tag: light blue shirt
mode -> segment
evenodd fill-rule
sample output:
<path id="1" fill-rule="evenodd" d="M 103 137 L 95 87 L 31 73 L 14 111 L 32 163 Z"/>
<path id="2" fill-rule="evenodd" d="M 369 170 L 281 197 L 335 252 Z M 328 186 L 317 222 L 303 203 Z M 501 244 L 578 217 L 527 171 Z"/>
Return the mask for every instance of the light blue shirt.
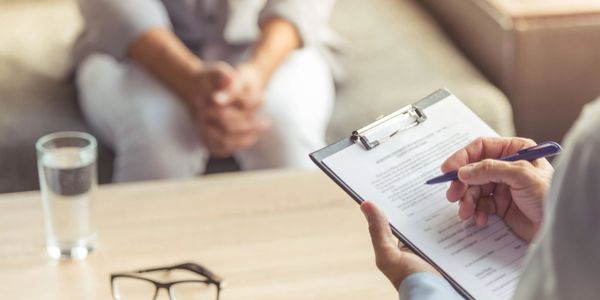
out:
<path id="1" fill-rule="evenodd" d="M 442 299 L 446 300 L 463 299 L 442 276 L 426 272 L 422 272 L 418 273 L 414 273 L 405 278 L 400 285 L 399 289 L 400 299 L 404 300 L 407 299 L 422 299 L 426 300 L 431 299 Z"/>
<path id="2" fill-rule="evenodd" d="M 563 154 L 559 157 L 546 204 L 544 220 L 541 230 L 529 251 L 514 299 L 600 299 L 600 98 L 585 107 L 581 115 L 565 139 Z M 402 300 L 413 299 L 460 299 L 460 297 L 442 277 L 432 274 L 416 273 L 407 277 L 398 288 Z"/>

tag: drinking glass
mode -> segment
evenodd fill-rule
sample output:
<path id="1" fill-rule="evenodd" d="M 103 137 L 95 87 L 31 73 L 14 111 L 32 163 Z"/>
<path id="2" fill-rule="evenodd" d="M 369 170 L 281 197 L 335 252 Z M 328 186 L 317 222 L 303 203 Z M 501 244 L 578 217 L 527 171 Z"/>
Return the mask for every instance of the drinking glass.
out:
<path id="1" fill-rule="evenodd" d="M 80 132 L 57 132 L 42 137 L 36 143 L 39 179 L 42 196 L 48 255 L 55 259 L 85 259 L 89 253 L 95 249 L 97 242 L 97 235 L 92 216 L 93 195 L 97 185 L 96 165 L 97 157 L 97 143 L 94 137 L 89 134 Z"/>

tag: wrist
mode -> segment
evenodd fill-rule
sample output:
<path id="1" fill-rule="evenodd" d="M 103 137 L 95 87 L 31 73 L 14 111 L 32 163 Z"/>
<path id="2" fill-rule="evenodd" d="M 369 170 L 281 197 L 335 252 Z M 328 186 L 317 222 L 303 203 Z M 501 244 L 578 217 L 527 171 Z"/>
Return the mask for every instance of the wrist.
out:
<path id="1" fill-rule="evenodd" d="M 184 45 L 174 33 L 170 29 L 162 27 L 157 27 L 149 30 L 143 34 L 131 44 L 128 50 L 128 57 L 139 64 L 186 101 L 190 98 L 193 93 L 193 80 L 202 67 L 202 61 Z"/>
<path id="2" fill-rule="evenodd" d="M 430 274 L 426 272 L 424 273 L 416 273 L 412 274 L 405 279 L 398 288 L 399 295 L 401 299 L 464 299 L 457 293 L 449 282 L 441 276 Z"/>
<path id="3" fill-rule="evenodd" d="M 410 285 L 412 281 L 426 279 L 438 280 L 440 279 L 445 280 L 443 276 L 441 275 L 442 274 L 425 271 L 416 271 L 406 275 L 402 280 L 397 283 L 396 288 L 396 289 L 400 290 L 404 287 L 402 286 Z"/>
<path id="4" fill-rule="evenodd" d="M 412 277 L 416 274 L 427 274 L 430 276 L 436 276 L 441 277 L 441 273 L 440 275 L 437 271 L 427 268 L 426 268 L 412 267 L 414 268 L 409 268 L 400 273 L 394 278 L 390 278 L 390 280 L 395 287 L 396 289 L 408 278 Z"/>
<path id="5" fill-rule="evenodd" d="M 189 104 L 193 106 L 196 104 L 197 99 L 200 92 L 201 85 L 199 85 L 199 78 L 204 71 L 205 67 L 203 63 L 200 59 L 194 58 L 188 58 L 181 66 L 180 72 L 181 76 L 179 82 L 179 86 L 177 89 L 177 91 L 183 99 Z"/>

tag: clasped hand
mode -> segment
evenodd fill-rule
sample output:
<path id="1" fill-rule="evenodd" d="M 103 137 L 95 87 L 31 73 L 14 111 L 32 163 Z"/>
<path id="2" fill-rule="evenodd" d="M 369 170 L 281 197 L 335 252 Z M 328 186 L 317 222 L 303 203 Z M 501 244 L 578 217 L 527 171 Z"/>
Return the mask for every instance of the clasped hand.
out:
<path id="1" fill-rule="evenodd" d="M 487 224 L 489 215 L 498 215 L 519 236 L 528 242 L 532 241 L 540 227 L 543 217 L 543 206 L 554 169 L 544 157 L 531 162 L 524 161 L 508 162 L 496 160 L 501 157 L 513 154 L 522 149 L 536 145 L 532 140 L 520 138 L 505 138 L 489 137 L 478 139 L 456 152 L 445 161 L 441 168 L 443 172 L 458 170 L 459 180 L 452 182 L 446 194 L 449 201 L 454 202 L 458 201 L 460 206 L 458 212 L 459 217 L 464 220 L 472 218 L 479 227 Z M 378 267 L 388 278 L 396 289 L 408 275 L 417 272 L 436 272 L 431 266 L 408 250 L 397 247 L 385 215 L 371 202 L 363 202 L 361 208 L 367 219 Z"/>
<path id="2" fill-rule="evenodd" d="M 258 115 L 258 111 L 264 103 L 264 90 L 266 83 L 259 71 L 250 64 L 240 65 L 236 69 L 225 63 L 217 63 L 203 66 L 197 75 L 197 81 L 196 91 L 193 95 L 191 108 L 196 118 L 200 137 L 211 154 L 216 157 L 227 157 L 238 151 L 248 148 L 255 144 L 259 138 L 270 126 L 269 120 Z"/>

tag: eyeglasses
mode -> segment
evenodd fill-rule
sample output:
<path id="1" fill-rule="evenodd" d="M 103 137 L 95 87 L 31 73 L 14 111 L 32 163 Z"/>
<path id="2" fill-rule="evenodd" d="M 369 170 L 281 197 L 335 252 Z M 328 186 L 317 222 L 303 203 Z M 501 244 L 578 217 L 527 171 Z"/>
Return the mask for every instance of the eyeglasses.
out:
<path id="1" fill-rule="evenodd" d="M 222 288 L 224 284 L 223 280 L 218 276 L 202 266 L 194 263 L 185 263 L 177 265 L 140 270 L 132 272 L 119 273 L 111 274 L 111 287 L 113 299 L 118 300 L 156 300 L 162 288 L 166 290 L 171 300 L 218 300 Z M 200 275 L 203 279 L 190 279 L 190 276 L 197 277 Z"/>

